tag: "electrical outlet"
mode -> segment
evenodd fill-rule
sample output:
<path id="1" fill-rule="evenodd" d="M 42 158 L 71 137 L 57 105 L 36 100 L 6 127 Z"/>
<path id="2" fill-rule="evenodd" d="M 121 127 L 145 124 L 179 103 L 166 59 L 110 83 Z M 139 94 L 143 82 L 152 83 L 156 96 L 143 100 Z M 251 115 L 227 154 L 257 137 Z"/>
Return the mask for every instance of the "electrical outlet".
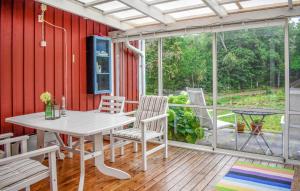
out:
<path id="1" fill-rule="evenodd" d="M 40 42 L 40 46 L 42 47 L 46 47 L 47 45 L 46 41 L 44 40 Z"/>
<path id="2" fill-rule="evenodd" d="M 38 15 L 38 22 L 42 23 L 44 21 L 44 17 L 41 13 L 41 15 Z"/>

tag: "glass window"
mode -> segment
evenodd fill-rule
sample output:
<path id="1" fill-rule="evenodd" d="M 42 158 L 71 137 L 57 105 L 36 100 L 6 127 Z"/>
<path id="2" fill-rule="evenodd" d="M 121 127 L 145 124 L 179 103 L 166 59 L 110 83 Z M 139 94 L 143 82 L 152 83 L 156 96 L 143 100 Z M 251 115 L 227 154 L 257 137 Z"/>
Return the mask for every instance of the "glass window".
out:
<path id="1" fill-rule="evenodd" d="M 218 88 L 218 129 L 218 138 L 217 143 L 218 147 L 260 154 L 264 154 L 276 156 L 282 156 L 282 133 L 281 118 L 284 113 L 285 100 L 284 85 L 284 31 L 282 26 L 273 27 L 222 32 L 217 34 Z M 241 129 L 235 136 L 235 126 Z"/>
<path id="2" fill-rule="evenodd" d="M 289 96 L 290 106 L 289 129 L 289 158 L 300 160 L 300 17 L 296 17 L 291 19 L 289 25 L 289 37 L 290 59 L 290 89 Z M 283 127 L 284 125 L 285 121 L 283 121 Z"/>
<path id="3" fill-rule="evenodd" d="M 190 18 L 197 17 L 205 16 L 214 15 L 214 13 L 211 9 L 206 7 L 207 8 L 192 9 L 194 10 L 183 11 L 179 12 L 171 13 L 169 15 L 178 20 L 181 19 L 186 19 Z"/>
<path id="4" fill-rule="evenodd" d="M 155 7 L 156 7 L 162 11 L 166 11 L 171 9 L 182 8 L 187 7 L 185 6 L 200 5 L 204 5 L 202 1 L 200 0 L 180 0 L 176 1 L 173 1 L 165 3 L 155 5 Z"/>
<path id="5" fill-rule="evenodd" d="M 113 2 L 109 2 L 96 5 L 94 7 L 103 11 L 110 11 L 116 9 L 122 8 L 126 8 L 127 6 L 124 4 L 118 1 L 111 1 Z"/>
<path id="6" fill-rule="evenodd" d="M 145 48 L 146 56 L 145 61 L 146 59 L 146 94 L 149 95 L 157 95 L 158 93 L 158 41 L 156 40 L 146 40 L 145 43 Z"/>

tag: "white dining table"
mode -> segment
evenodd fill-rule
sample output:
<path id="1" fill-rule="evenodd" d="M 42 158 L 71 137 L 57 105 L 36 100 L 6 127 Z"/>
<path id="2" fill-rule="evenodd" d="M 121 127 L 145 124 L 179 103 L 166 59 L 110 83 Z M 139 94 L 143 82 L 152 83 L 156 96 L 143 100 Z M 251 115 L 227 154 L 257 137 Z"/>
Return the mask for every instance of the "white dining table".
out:
<path id="1" fill-rule="evenodd" d="M 85 167 L 85 161 L 94 158 L 96 168 L 101 172 L 106 175 L 114 177 L 118 179 L 128 179 L 132 177 L 129 174 L 121 170 L 106 166 L 104 162 L 103 132 L 109 130 L 133 123 L 135 121 L 135 117 L 131 117 L 123 115 L 117 114 L 102 113 L 97 111 L 67 111 L 67 116 L 54 120 L 45 120 L 44 112 L 23 115 L 7 118 L 4 120 L 8 123 L 14 124 L 39 130 L 44 132 L 46 131 L 55 133 L 61 148 L 80 155 L 80 180 L 78 190 L 82 191 L 84 187 Z M 72 145 L 65 145 L 59 134 L 64 134 L 79 138 L 80 149 L 73 148 Z M 84 146 L 85 137 L 93 136 L 94 150 L 91 152 L 85 151 Z"/>

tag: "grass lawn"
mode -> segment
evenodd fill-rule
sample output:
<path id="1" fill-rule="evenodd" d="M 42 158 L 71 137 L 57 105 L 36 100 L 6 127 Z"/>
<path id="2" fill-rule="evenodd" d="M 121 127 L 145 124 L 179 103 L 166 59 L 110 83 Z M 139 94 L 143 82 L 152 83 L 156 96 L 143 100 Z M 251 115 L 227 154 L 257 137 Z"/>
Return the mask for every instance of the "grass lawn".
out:
<path id="1" fill-rule="evenodd" d="M 260 108 L 271 109 L 284 110 L 284 102 L 285 98 L 283 89 L 273 89 L 273 90 L 251 93 L 254 91 L 248 92 L 244 92 L 235 94 L 223 95 L 218 99 L 218 106 L 230 107 L 239 108 Z M 282 129 L 280 123 L 281 118 L 283 114 L 279 114 L 273 115 L 265 117 L 265 122 L 263 126 L 263 131 L 274 132 L 282 132 Z M 231 122 L 234 123 L 234 116 L 229 117 L 225 117 L 220 120 Z M 221 115 L 232 112 L 231 111 L 219 110 L 217 115 Z M 241 117 L 238 116 L 237 120 L 242 121 Z M 247 117 L 247 119 L 249 123 L 251 118 Z"/>

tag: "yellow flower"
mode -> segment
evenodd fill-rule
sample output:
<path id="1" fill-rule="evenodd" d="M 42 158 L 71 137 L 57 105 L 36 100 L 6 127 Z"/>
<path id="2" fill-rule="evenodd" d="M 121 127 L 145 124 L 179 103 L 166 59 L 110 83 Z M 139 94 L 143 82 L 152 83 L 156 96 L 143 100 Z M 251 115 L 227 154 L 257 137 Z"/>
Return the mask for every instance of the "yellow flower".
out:
<path id="1" fill-rule="evenodd" d="M 45 92 L 41 94 L 40 97 L 41 101 L 45 104 L 47 104 L 51 102 L 51 94 L 49 92 Z"/>

